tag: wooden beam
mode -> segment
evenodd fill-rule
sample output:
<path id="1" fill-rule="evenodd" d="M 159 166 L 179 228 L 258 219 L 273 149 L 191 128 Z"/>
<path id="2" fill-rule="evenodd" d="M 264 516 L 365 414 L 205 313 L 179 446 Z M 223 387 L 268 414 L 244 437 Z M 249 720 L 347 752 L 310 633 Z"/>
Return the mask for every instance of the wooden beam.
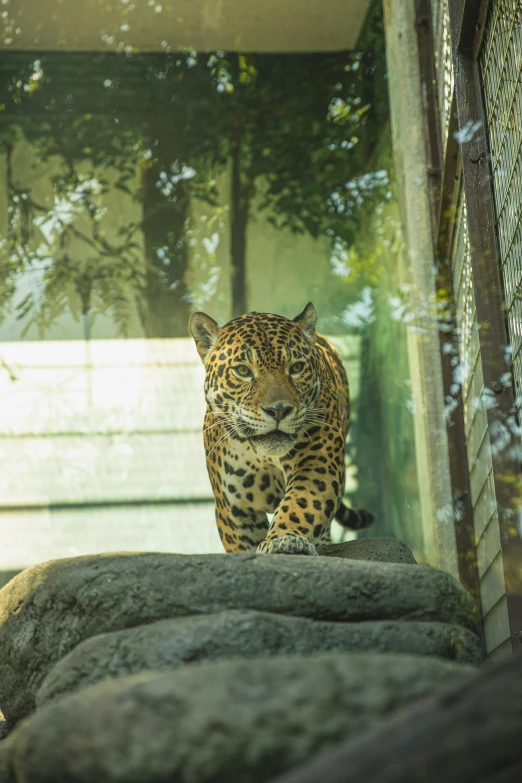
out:
<path id="1" fill-rule="evenodd" d="M 477 0 L 449 0 L 450 23 L 454 63 L 455 89 L 460 139 L 463 180 L 466 202 L 473 279 L 489 431 L 492 444 L 493 475 L 497 502 L 511 637 L 522 631 L 522 579 L 521 575 L 522 545 L 516 524 L 520 501 L 519 437 L 512 432 L 516 417 L 512 384 L 506 380 L 510 371 L 508 348 L 509 343 L 503 305 L 504 300 L 496 238 L 492 180 L 486 128 L 487 119 L 483 108 L 479 68 L 473 41 L 483 5 Z"/>
<path id="2" fill-rule="evenodd" d="M 458 46 L 460 51 L 472 52 L 476 60 L 481 44 L 485 25 L 485 21 L 491 4 L 491 0 L 461 0 L 459 7 L 458 14 L 455 20 L 456 27 L 455 32 L 458 42 Z"/>

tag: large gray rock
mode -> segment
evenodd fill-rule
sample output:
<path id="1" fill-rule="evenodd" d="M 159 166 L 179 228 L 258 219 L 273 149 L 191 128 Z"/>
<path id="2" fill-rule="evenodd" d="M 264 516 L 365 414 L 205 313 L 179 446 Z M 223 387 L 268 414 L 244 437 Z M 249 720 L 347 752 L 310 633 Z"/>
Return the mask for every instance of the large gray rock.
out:
<path id="1" fill-rule="evenodd" d="M 318 554 L 324 556 L 360 560 L 395 563 L 416 564 L 415 558 L 410 548 L 401 540 L 391 537 L 374 537 L 357 539 L 338 544 L 325 544 L 317 548 Z"/>
<path id="2" fill-rule="evenodd" d="M 457 626 L 423 622 L 378 621 L 358 623 L 329 623 L 252 611 L 233 610 L 209 615 L 160 621 L 147 625 L 92 637 L 78 645 L 74 650 L 58 662 L 45 679 L 36 697 L 37 706 L 80 688 L 95 684 L 108 677 L 120 677 L 149 670 L 175 669 L 189 662 L 213 661 L 241 656 L 247 658 L 298 654 L 305 655 L 330 651 L 384 653 L 408 653 L 435 656 L 472 664 L 479 664 L 485 658 L 479 637 L 470 631 Z"/>
<path id="3" fill-rule="evenodd" d="M 34 697 L 44 678 L 57 661 L 86 639 L 97 634 L 127 628 L 161 619 L 245 608 L 322 620 L 345 621 L 396 619 L 437 621 L 474 628 L 473 603 L 465 590 L 448 574 L 428 567 L 354 561 L 332 558 L 274 555 L 175 555 L 147 554 L 113 554 L 81 557 L 48 562 L 25 570 L 0 591 L 0 708 L 10 726 L 34 708 Z"/>
<path id="4" fill-rule="evenodd" d="M 21 572 L 21 568 L 16 570 L 0 570 L 0 589 L 5 585 L 18 574 Z"/>
<path id="5" fill-rule="evenodd" d="M 190 665 L 169 673 L 146 673 L 110 681 L 82 690 L 41 708 L 18 725 L 0 745 L 0 780 L 4 783 L 100 783 L 232 783 L 260 783 L 344 739 L 363 731 L 393 710 L 470 674 L 474 669 L 462 665 L 419 656 L 325 654 L 306 658 L 298 657 L 231 661 Z"/>

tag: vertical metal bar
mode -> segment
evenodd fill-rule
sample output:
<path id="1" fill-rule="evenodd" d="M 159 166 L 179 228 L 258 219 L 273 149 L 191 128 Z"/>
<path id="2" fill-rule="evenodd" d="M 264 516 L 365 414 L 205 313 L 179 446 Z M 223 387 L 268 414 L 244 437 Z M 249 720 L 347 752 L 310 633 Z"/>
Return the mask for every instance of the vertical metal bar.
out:
<path id="1" fill-rule="evenodd" d="M 522 631 L 522 580 L 520 576 L 521 542 L 516 525 L 520 491 L 520 465 L 518 461 L 518 444 L 514 440 L 510 423 L 513 417 L 514 399 L 512 385 L 505 380 L 510 368 L 507 358 L 508 341 L 503 304 L 503 295 L 496 242 L 493 194 L 486 131 L 486 119 L 483 108 L 476 42 L 477 35 L 481 35 L 480 22 L 485 4 L 477 0 L 450 0 L 449 7 L 455 78 L 455 89 L 459 127 L 461 134 L 461 154 L 474 287 L 485 392 L 490 403 L 487 409 L 488 424 L 492 445 L 493 472 L 498 511 L 511 637 L 513 642 Z M 495 448 L 501 434 L 511 435 L 513 448 Z"/>
<path id="2" fill-rule="evenodd" d="M 445 154 L 443 156 L 436 79 L 430 0 L 416 0 L 416 19 L 424 108 L 425 131 L 430 203 L 432 222 L 432 236 L 437 267 L 437 296 L 440 304 L 444 304 L 444 321 L 439 332 L 444 395 L 446 401 L 452 402 L 447 422 L 448 444 L 459 574 L 460 581 L 480 603 L 480 586 L 478 574 L 464 424 L 462 392 L 453 393 L 454 377 L 452 359 L 458 352 L 456 332 L 456 310 L 451 265 L 451 228 L 454 223 L 458 190 L 455 186 L 459 167 L 458 146 L 453 136 L 456 126 L 454 100 L 452 104 Z"/>

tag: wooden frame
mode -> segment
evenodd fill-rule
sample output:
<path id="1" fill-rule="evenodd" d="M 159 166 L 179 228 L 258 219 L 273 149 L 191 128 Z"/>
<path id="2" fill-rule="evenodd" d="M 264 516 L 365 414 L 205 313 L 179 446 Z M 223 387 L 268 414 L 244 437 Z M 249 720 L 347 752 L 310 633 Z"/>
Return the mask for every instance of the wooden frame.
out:
<path id="1" fill-rule="evenodd" d="M 455 79 L 455 94 L 459 128 L 462 133 L 461 150 L 463 185 L 466 198 L 473 282 L 475 291 L 477 322 L 484 327 L 478 330 L 485 391 L 491 401 L 496 403 L 487 407 L 488 430 L 492 435 L 499 432 L 512 433 L 510 423 L 515 417 L 513 386 L 506 385 L 505 380 L 509 367 L 506 361 L 506 347 L 509 343 L 503 305 L 504 301 L 496 238 L 494 205 L 487 133 L 487 118 L 484 111 L 478 57 L 490 0 L 449 0 L 450 25 Z M 522 579 L 520 575 L 520 563 L 522 556 L 522 544 L 515 522 L 520 503 L 520 464 L 506 448 L 498 449 L 492 448 L 493 475 L 497 504 L 509 623 L 512 643 L 518 644 L 517 638 L 522 632 Z M 464 131 L 471 127 L 476 128 L 473 134 Z M 510 435 L 513 442 L 516 436 Z"/>
<path id="2" fill-rule="evenodd" d="M 437 293 L 440 301 L 445 303 L 445 325 L 447 330 L 439 332 L 441 348 L 442 379 L 445 399 L 454 399 L 454 405 L 447 419 L 447 432 L 459 574 L 460 580 L 476 599 L 480 601 L 480 586 L 478 573 L 468 466 L 467 461 L 462 392 L 460 387 L 456 395 L 452 389 L 454 369 L 451 361 L 457 350 L 455 298 L 450 260 L 452 237 L 457 204 L 458 188 L 455 184 L 460 180 L 459 150 L 453 134 L 456 130 L 455 101 L 453 97 L 445 150 L 442 149 L 434 54 L 430 0 L 416 0 L 416 22 L 422 89 L 424 101 L 423 107 L 434 257 L 437 265 Z M 449 343 L 454 347 L 452 352 L 444 351 L 444 346 Z"/>

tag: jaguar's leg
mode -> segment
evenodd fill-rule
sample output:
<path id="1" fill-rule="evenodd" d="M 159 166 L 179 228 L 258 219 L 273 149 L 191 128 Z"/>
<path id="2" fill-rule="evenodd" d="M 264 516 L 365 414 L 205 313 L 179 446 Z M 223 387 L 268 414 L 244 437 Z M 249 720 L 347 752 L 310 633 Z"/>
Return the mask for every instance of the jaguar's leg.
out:
<path id="1" fill-rule="evenodd" d="M 259 544 L 266 536 L 269 525 L 266 513 L 250 511 L 244 512 L 237 507 L 226 509 L 216 509 L 216 521 L 220 537 L 226 552 L 232 553 L 250 551 L 255 551 Z"/>
<path id="2" fill-rule="evenodd" d="M 328 534 L 331 520 L 338 505 L 342 476 L 338 475 L 335 479 L 325 480 L 322 463 L 318 463 L 321 472 L 318 473 L 312 461 L 308 461 L 305 468 L 298 466 L 296 476 L 289 479 L 285 495 L 276 510 L 266 538 L 259 545 L 256 551 L 266 554 L 294 554 L 317 555 L 316 544 L 324 542 Z"/>

